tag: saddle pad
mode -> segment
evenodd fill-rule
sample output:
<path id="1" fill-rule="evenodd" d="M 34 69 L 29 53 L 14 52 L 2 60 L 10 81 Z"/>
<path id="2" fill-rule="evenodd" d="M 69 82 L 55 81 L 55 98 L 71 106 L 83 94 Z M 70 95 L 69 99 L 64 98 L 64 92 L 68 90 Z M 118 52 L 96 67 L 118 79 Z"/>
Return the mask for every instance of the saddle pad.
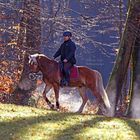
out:
<path id="1" fill-rule="evenodd" d="M 73 66 L 70 71 L 70 79 L 77 79 L 79 77 L 79 73 L 78 68 L 77 66 Z"/>

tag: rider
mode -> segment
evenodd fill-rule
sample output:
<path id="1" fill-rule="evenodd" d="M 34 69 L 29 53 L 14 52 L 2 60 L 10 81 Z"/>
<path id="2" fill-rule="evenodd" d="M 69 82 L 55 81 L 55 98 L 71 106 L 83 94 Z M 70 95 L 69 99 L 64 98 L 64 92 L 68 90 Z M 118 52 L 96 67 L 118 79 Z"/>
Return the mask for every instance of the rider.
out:
<path id="1" fill-rule="evenodd" d="M 63 66 L 62 68 L 63 70 L 63 74 L 64 78 L 61 81 L 61 86 L 67 86 L 69 85 L 70 77 L 70 68 L 76 63 L 75 54 L 76 48 L 75 43 L 71 40 L 72 34 L 71 32 L 67 31 L 63 33 L 64 41 L 61 45 L 60 47 L 54 55 L 54 57 L 53 55 L 54 59 L 58 57 L 59 56 L 61 56 L 61 62 Z"/>

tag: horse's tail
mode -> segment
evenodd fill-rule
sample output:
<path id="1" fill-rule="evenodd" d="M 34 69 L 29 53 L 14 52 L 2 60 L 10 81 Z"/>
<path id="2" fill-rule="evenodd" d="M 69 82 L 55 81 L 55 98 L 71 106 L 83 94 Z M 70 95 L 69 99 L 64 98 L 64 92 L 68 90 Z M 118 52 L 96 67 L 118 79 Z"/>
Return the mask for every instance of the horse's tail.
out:
<path id="1" fill-rule="evenodd" d="M 99 73 L 98 79 L 97 77 L 98 81 L 97 79 L 98 82 L 97 88 L 98 86 L 99 88 L 99 92 L 103 100 L 105 105 L 107 108 L 108 109 L 112 108 L 111 107 L 110 104 L 109 99 L 103 85 L 103 82 L 101 74 Z"/>

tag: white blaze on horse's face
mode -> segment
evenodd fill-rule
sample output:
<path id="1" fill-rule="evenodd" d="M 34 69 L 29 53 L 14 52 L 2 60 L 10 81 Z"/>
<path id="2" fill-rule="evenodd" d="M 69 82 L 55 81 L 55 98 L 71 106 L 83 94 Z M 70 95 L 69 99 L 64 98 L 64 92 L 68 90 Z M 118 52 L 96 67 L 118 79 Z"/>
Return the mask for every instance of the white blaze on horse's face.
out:
<path id="1" fill-rule="evenodd" d="M 34 72 L 38 72 L 39 70 L 38 66 L 37 57 L 40 55 L 38 54 L 33 54 L 35 55 L 30 55 L 29 58 L 29 66 L 31 71 Z"/>
<path id="2" fill-rule="evenodd" d="M 37 63 L 37 59 L 36 58 L 40 55 L 38 54 L 33 54 L 35 55 L 30 55 L 29 58 L 29 64 L 32 63 Z"/>

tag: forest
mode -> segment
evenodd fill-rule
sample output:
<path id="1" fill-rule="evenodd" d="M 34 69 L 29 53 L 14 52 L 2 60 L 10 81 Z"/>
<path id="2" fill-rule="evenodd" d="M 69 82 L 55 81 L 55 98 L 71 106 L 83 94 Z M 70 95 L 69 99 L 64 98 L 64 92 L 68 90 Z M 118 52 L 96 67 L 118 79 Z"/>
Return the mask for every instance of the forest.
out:
<path id="1" fill-rule="evenodd" d="M 8 140 L 32 139 L 62 140 L 69 139 L 96 139 L 111 140 L 140 139 L 140 107 L 140 96 L 139 92 L 140 88 L 140 48 L 140 0 L 60 0 L 0 0 L 0 7 L 1 11 L 0 16 L 0 52 L 0 130 L 0 139 Z M 72 37 L 67 35 L 75 44 L 76 48 L 75 56 L 76 60 L 76 66 L 80 66 L 88 68 L 89 72 L 81 73 L 82 69 L 77 68 L 79 78 L 77 83 L 76 80 L 70 80 L 70 86 L 66 87 L 61 86 L 61 73 L 58 77 L 55 66 L 52 67 L 45 61 L 45 73 L 41 68 L 43 57 L 49 58 L 48 62 L 59 62 L 60 58 L 54 59 L 54 55 L 64 41 L 65 44 L 64 35 L 67 31 L 72 33 Z M 32 71 L 37 65 L 39 72 Z M 98 91 L 98 88 L 103 90 L 103 94 Z M 103 79 L 99 82 L 96 82 L 97 79 Z M 83 75 L 87 81 L 83 81 Z M 97 77 L 99 72 L 101 77 Z M 110 130 L 109 134 L 108 128 L 116 131 Z M 60 90 L 56 89 L 60 86 Z M 84 95 L 80 94 L 84 91 Z M 49 75 L 46 75 L 48 70 Z M 71 87 L 74 81 L 74 86 Z M 97 86 L 97 92 L 95 85 Z"/>

